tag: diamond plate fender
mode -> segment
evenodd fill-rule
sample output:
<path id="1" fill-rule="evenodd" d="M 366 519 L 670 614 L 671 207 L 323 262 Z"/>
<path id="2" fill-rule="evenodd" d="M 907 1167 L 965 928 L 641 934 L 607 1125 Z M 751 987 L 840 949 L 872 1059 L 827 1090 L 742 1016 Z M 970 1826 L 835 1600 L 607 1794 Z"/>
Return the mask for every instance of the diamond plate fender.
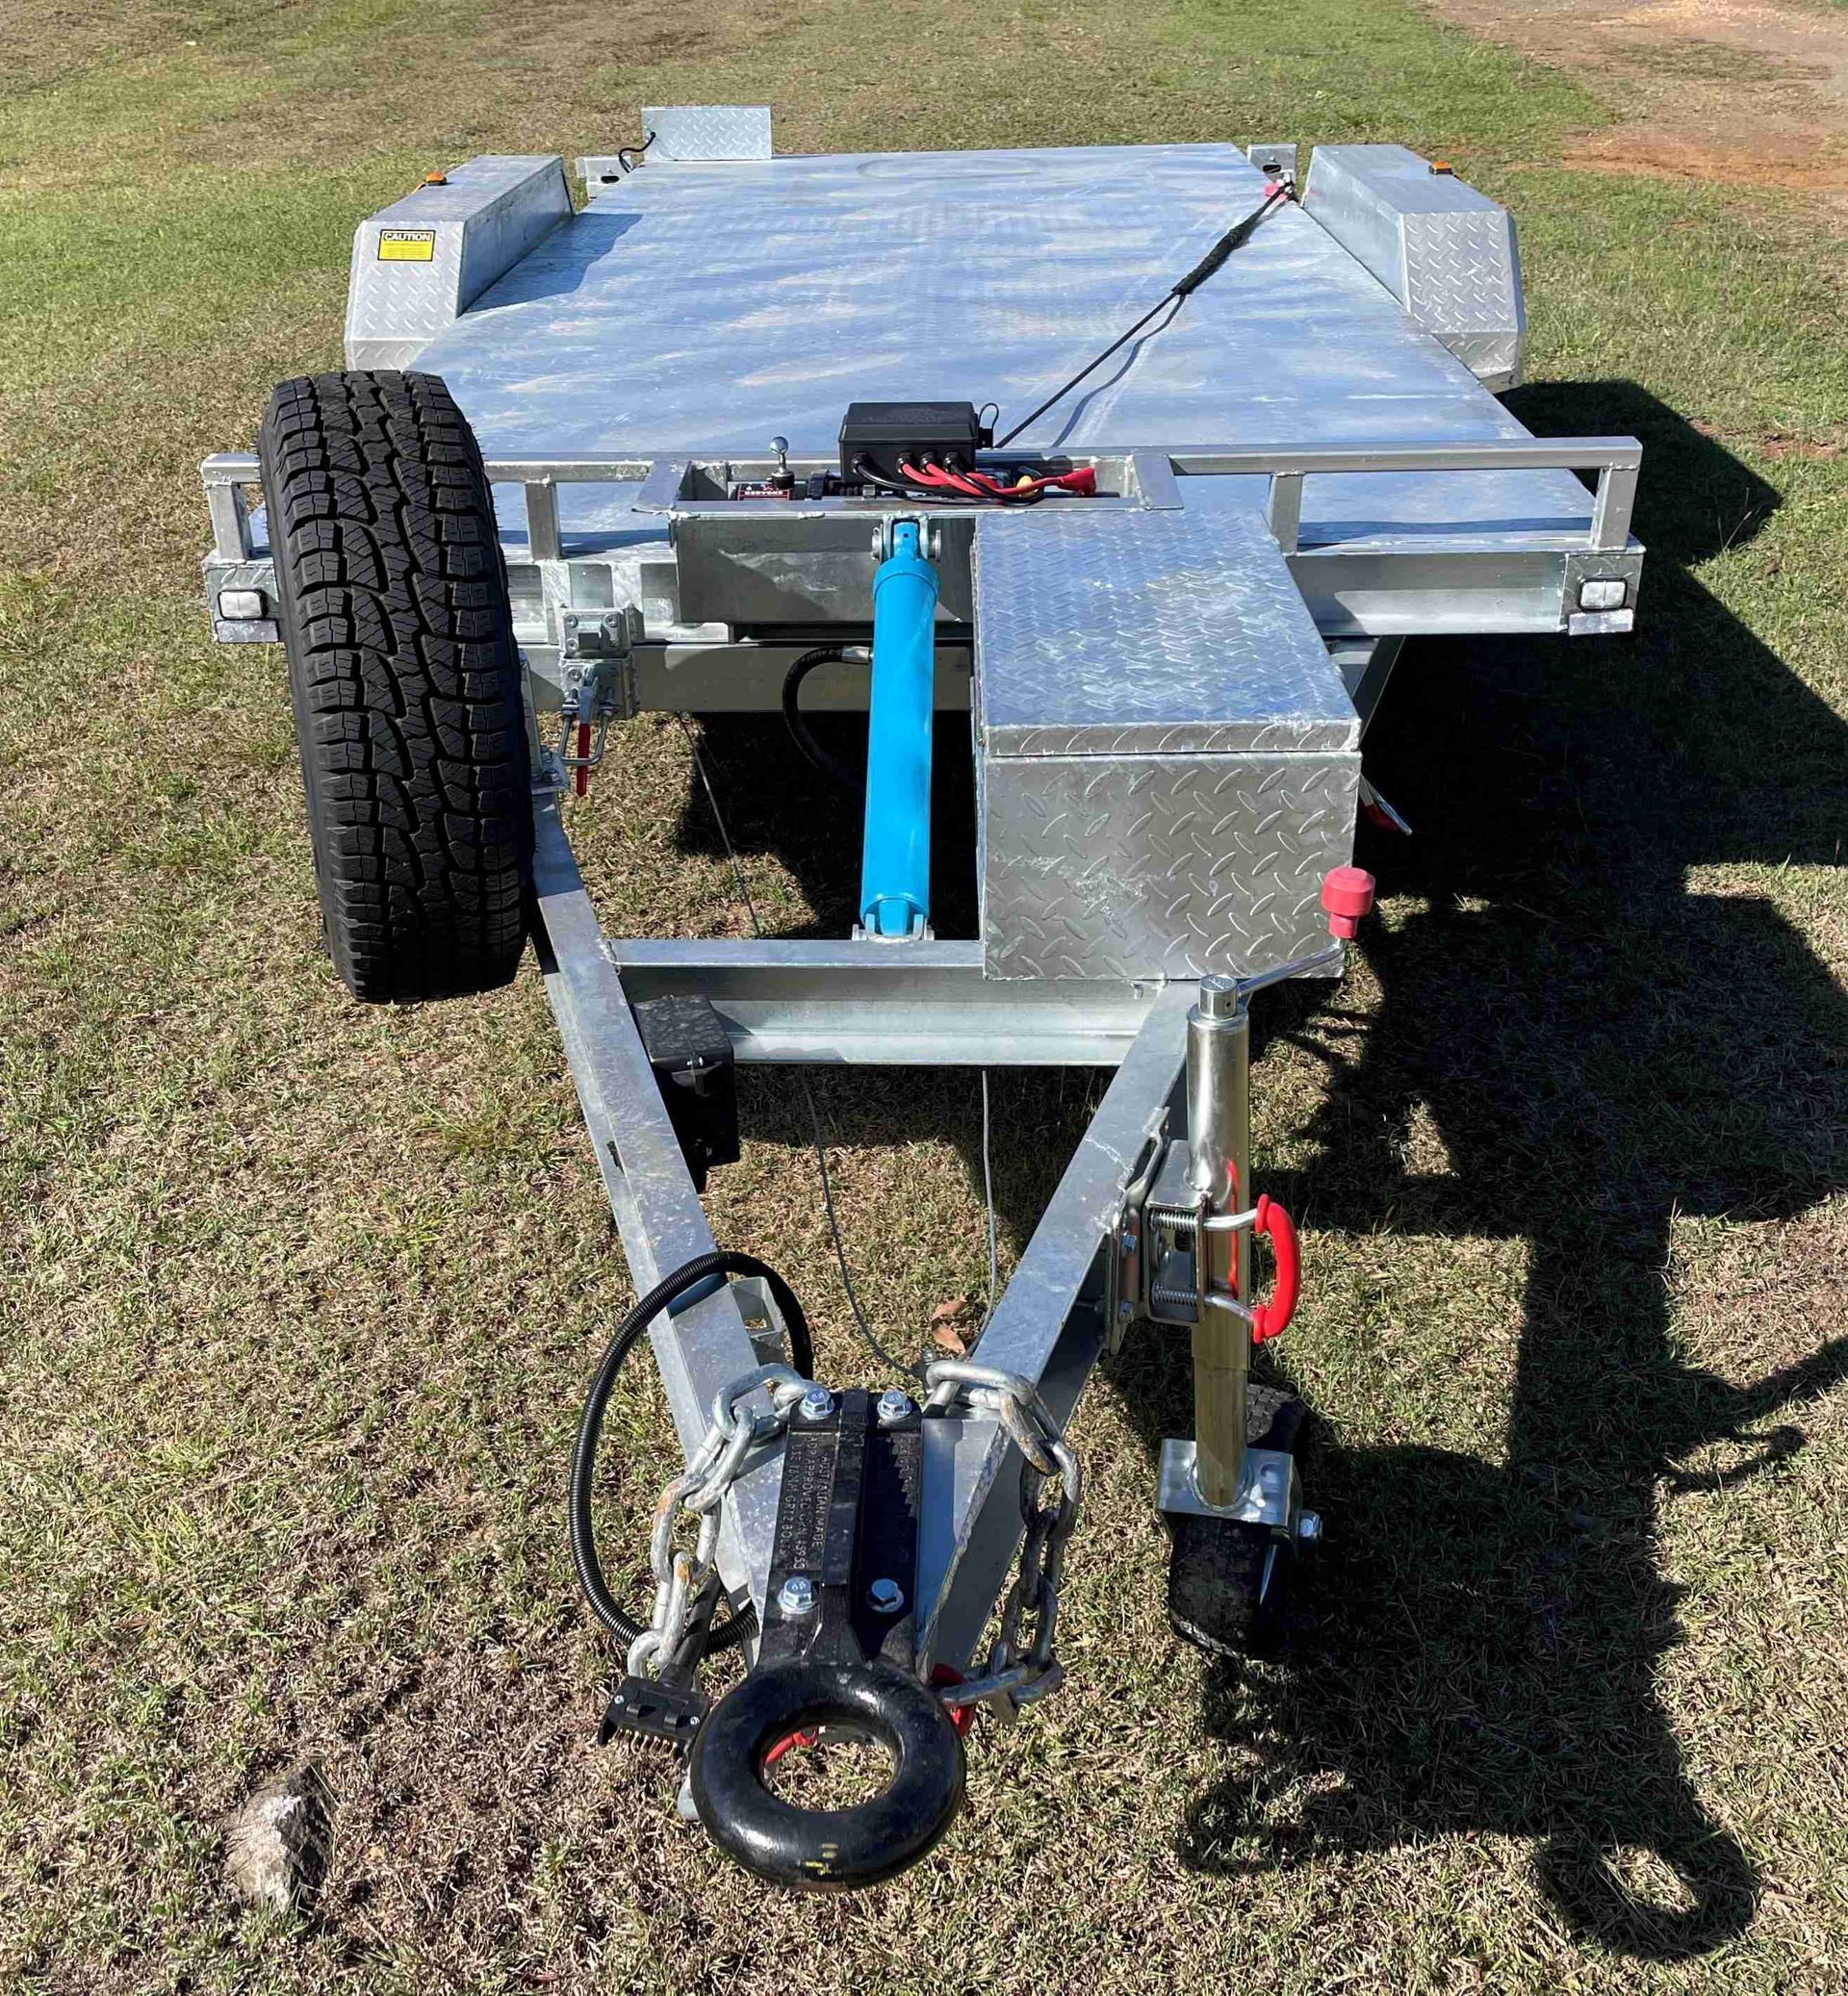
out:
<path id="1" fill-rule="evenodd" d="M 703 106 L 643 106 L 641 115 L 644 130 L 655 134 L 646 158 L 653 163 L 762 160 L 772 157 L 772 115 L 766 105 L 706 105 Z"/>
<path id="2" fill-rule="evenodd" d="M 425 185 L 361 223 L 354 237 L 344 347 L 348 368 L 400 368 L 413 364 L 430 342 L 465 312 L 470 304 L 574 212 L 559 156 L 481 156 L 449 170 L 439 185 Z"/>
<path id="3" fill-rule="evenodd" d="M 1321 146 L 1314 152 L 1302 203 L 1304 210 L 1399 298 L 1412 321 L 1436 337 L 1488 387 L 1500 392 L 1519 383 L 1525 345 L 1525 313 L 1514 224 L 1507 212 L 1479 192 L 1398 144 Z"/>

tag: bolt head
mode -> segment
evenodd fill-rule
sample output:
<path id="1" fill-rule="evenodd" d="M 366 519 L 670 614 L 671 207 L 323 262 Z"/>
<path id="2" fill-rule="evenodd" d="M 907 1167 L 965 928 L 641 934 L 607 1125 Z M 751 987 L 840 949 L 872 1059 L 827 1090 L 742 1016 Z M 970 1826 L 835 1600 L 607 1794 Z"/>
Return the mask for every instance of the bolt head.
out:
<path id="1" fill-rule="evenodd" d="M 1315 1544 L 1320 1542 L 1323 1535 L 1322 1522 L 1319 1514 L 1313 1511 L 1305 1510 L 1299 1513 L 1296 1523 L 1296 1536 L 1303 1544 Z"/>
<path id="2" fill-rule="evenodd" d="M 779 1591 L 779 1606 L 786 1616 L 807 1616 L 814 1611 L 817 1596 L 814 1584 L 807 1576 L 795 1575 L 785 1580 Z"/>
<path id="3" fill-rule="evenodd" d="M 905 1607 L 905 1593 L 895 1580 L 889 1577 L 882 1576 L 873 1580 L 868 1587 L 868 1602 L 877 1613 L 891 1615 L 899 1613 Z"/>
<path id="4" fill-rule="evenodd" d="M 887 1389 L 881 1394 L 876 1404 L 877 1417 L 882 1425 L 894 1425 L 908 1419 L 914 1410 L 914 1404 L 909 1395 L 898 1389 Z"/>
<path id="5" fill-rule="evenodd" d="M 810 1421 L 820 1421 L 830 1417 L 834 1411 L 834 1395 L 827 1389 L 816 1387 L 804 1394 L 799 1405 L 802 1418 Z"/>

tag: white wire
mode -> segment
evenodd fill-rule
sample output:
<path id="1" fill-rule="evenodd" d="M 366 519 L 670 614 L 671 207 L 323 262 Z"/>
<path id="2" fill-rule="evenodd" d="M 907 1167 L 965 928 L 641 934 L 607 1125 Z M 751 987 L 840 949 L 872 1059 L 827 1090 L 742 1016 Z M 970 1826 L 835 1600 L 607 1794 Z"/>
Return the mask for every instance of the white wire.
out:
<path id="1" fill-rule="evenodd" d="M 985 1066 L 981 1071 L 982 1134 L 982 1163 L 988 1247 L 988 1304 L 982 1326 L 984 1331 L 994 1314 L 999 1292 L 996 1216 L 990 1156 L 990 1117 L 989 1072 Z"/>
<path id="2" fill-rule="evenodd" d="M 806 1071 L 799 1063 L 795 1072 L 809 1113 L 812 1141 L 836 1266 L 860 1337 L 878 1361 L 891 1369 L 920 1380 L 926 1370 L 923 1363 L 908 1364 L 888 1354 L 870 1328 L 859 1299 L 846 1254 L 832 1190 L 819 1110 Z M 707 802 L 722 840 L 738 892 L 756 937 L 764 935 L 745 876 L 715 794 L 698 740 L 683 714 L 677 712 L 674 717 L 686 740 Z"/>

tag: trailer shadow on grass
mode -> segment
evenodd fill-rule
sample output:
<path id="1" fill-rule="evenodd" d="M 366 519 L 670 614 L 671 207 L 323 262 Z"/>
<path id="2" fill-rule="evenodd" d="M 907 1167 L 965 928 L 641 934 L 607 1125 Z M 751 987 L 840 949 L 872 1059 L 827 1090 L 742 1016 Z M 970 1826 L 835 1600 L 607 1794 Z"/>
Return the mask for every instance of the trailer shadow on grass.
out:
<path id="1" fill-rule="evenodd" d="M 1384 996 L 1361 1036 L 1340 1004 L 1300 986 L 1261 1005 L 1256 1027 L 1320 1049 L 1332 1073 L 1304 1173 L 1266 1184 L 1322 1234 L 1525 1239 L 1528 1268 L 1504 1464 L 1421 1446 L 1345 1449 L 1324 1438 L 1308 1469 L 1311 1498 L 1331 1521 L 1285 1661 L 1212 1676 L 1207 1722 L 1258 1768 L 1195 1800 L 1184 1854 L 1197 1868 L 1233 1870 L 1474 1830 L 1532 1838 L 1543 1887 L 1578 1932 L 1632 1956 L 1667 1959 L 1711 1950 L 1750 1926 L 1759 1887 L 1752 1863 L 1693 1790 L 1655 1686 L 1658 1657 L 1676 1642 L 1677 1590 L 1658 1574 L 1654 1546 L 1658 1494 L 1720 1444 L 1724 1476 L 1747 1479 L 1802 1447 L 1802 1406 L 1848 1374 L 1848 1339 L 1836 1338 L 1741 1388 L 1685 1362 L 1673 1347 L 1664 1274 L 1675 1215 L 1761 1219 L 1795 1216 L 1844 1182 L 1838 1134 L 1848 1123 L 1847 1019 L 1839 993 L 1799 935 L 1766 901 L 1689 886 L 1689 869 L 1740 861 L 1835 863 L 1848 809 L 1848 731 L 1770 651 L 1704 590 L 1689 570 L 1768 516 L 1776 496 L 1750 472 L 1637 389 L 1529 390 L 1516 405 L 1537 432 L 1634 432 L 1647 446 L 1638 533 L 1649 546 L 1642 631 L 1633 643 L 1431 643 L 1409 652 L 1368 747 L 1368 768 L 1419 832 L 1366 854 L 1390 895 L 1424 897 L 1424 910 L 1369 934 L 1364 950 Z M 1152 1449 L 1188 1421 L 1184 1362 L 1150 1354 L 1162 1379 L 1122 1381 Z M 1408 1175 L 1403 1139 L 1418 1110 L 1434 1122 L 1452 1165 L 1444 1175 Z"/>

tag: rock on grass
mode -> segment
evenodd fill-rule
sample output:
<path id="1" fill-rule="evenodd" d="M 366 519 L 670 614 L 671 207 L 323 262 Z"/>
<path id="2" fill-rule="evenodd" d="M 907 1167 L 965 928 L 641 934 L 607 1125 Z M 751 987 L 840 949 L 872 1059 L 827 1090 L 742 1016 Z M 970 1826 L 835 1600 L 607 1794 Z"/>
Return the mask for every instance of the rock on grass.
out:
<path id="1" fill-rule="evenodd" d="M 318 1768 L 310 1764 L 259 1789 L 231 1819 L 226 1830 L 226 1873 L 239 1899 L 250 1907 L 280 1912 L 302 1911 L 312 1905 L 326 1872 L 331 1841 L 331 1797 Z"/>

